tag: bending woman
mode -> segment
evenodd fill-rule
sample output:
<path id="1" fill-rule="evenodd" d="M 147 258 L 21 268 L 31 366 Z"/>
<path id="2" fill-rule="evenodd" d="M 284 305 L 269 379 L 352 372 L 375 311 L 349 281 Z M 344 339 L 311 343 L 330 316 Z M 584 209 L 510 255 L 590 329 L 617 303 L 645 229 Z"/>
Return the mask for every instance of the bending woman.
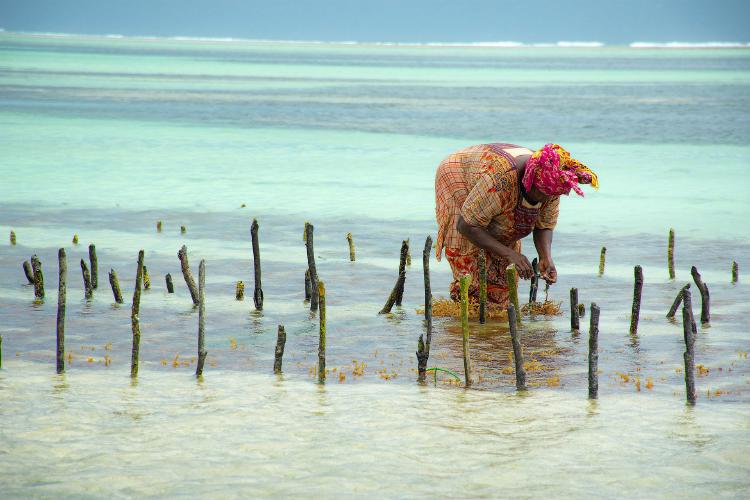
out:
<path id="1" fill-rule="evenodd" d="M 579 184 L 589 184 L 598 189 L 598 177 L 587 167 L 571 157 L 569 153 L 557 144 L 548 144 L 536 152 L 516 145 L 495 143 L 472 146 L 451 154 L 440 163 L 436 175 L 436 211 L 438 227 L 436 254 L 439 261 L 444 250 L 453 273 L 450 291 L 453 300 L 459 300 L 459 280 L 462 275 L 472 274 L 469 296 L 477 301 L 479 296 L 478 258 L 479 250 L 484 248 L 487 258 L 487 287 L 488 301 L 507 307 L 509 293 L 504 271 L 510 263 L 515 264 L 520 277 L 528 280 L 534 273 L 529 261 L 521 252 L 521 239 L 532 232 L 538 256 L 541 276 L 549 283 L 557 282 L 557 274 L 551 251 L 552 235 L 558 216 L 560 195 L 568 195 L 571 189 L 583 197 Z"/>

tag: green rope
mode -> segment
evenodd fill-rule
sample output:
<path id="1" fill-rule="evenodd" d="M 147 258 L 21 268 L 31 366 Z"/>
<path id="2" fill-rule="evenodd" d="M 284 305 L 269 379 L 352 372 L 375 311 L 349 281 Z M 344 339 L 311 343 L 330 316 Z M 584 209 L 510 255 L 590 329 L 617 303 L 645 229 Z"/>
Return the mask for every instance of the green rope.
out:
<path id="1" fill-rule="evenodd" d="M 457 374 L 450 370 L 437 367 L 432 367 L 434 368 L 429 368 L 425 371 L 433 371 L 434 373 L 434 384 L 437 385 L 437 372 L 439 371 L 450 374 L 458 380 L 462 380 L 461 379 Z"/>

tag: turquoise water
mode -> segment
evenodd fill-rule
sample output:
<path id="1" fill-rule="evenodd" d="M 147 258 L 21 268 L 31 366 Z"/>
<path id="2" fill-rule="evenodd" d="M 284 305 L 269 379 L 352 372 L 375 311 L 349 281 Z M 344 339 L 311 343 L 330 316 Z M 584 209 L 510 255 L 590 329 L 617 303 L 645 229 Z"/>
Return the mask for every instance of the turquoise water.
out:
<path id="1" fill-rule="evenodd" d="M 301 495 L 476 496 L 669 496 L 747 496 L 750 365 L 747 333 L 750 296 L 743 277 L 750 253 L 747 159 L 750 130 L 750 52 L 741 49 L 483 48 L 353 46 L 32 36 L 0 33 L 0 232 L 16 231 L 18 245 L 0 245 L 0 334 L 3 338 L 3 367 L 0 371 L 0 483 L 11 496 Z M 600 173 L 602 188 L 564 201 L 553 250 L 561 281 L 549 291 L 566 312 L 568 288 L 578 286 L 581 302 L 601 305 L 600 401 L 586 401 L 586 332 L 571 332 L 567 315 L 525 322 L 522 333 L 527 359 L 538 360 L 527 397 L 514 394 L 506 323 L 472 324 L 472 356 L 480 380 L 468 391 L 439 379 L 437 387 L 416 385 L 414 349 L 423 327 L 420 253 L 426 236 L 435 234 L 433 177 L 438 162 L 454 149 L 491 140 L 535 147 L 550 141 L 560 142 Z M 695 264 L 712 291 L 712 324 L 699 332 L 696 360 L 709 370 L 697 378 L 699 398 L 696 408 L 684 407 L 681 325 L 663 317 Z M 305 220 L 314 223 L 318 271 L 328 289 L 328 383 L 318 387 L 310 373 L 317 359 L 317 320 L 303 303 L 302 280 L 307 261 L 301 231 Z M 175 253 L 185 243 L 193 266 L 206 259 L 208 364 L 203 382 L 193 378 L 197 322 Z M 153 285 L 142 297 L 142 367 L 137 384 L 129 382 L 130 308 L 137 252 L 143 248 Z M 57 248 L 68 251 L 67 374 L 54 375 Z M 430 364 L 462 372 L 460 325 L 437 317 Z M 400 241 L 410 237 L 414 262 L 408 271 L 404 306 L 388 317 L 377 315 L 395 279 Z M 254 216 L 260 221 L 265 305 L 262 313 L 253 312 L 249 225 Z M 93 300 L 84 301 L 78 265 L 90 242 L 98 246 L 100 283 Z M 628 336 L 633 265 L 642 264 L 646 280 L 638 337 Z M 20 267 L 34 252 L 43 260 L 47 299 L 38 305 Z M 278 323 L 288 331 L 283 377 L 270 376 Z M 671 226 L 677 231 L 677 281 L 668 280 L 665 237 Z M 449 268 L 431 259 L 433 294 L 447 296 Z M 127 304 L 114 306 L 105 275 L 117 269 Z M 358 261 L 349 263 L 345 234 L 353 232 Z M 607 246 L 606 275 L 597 277 L 599 248 Z M 235 281 L 245 280 L 248 299 L 234 300 Z M 730 284 L 730 261 L 740 264 L 740 283 Z M 165 293 L 164 274 L 175 277 L 176 294 Z M 367 364 L 363 375 L 355 375 L 354 365 Z"/>

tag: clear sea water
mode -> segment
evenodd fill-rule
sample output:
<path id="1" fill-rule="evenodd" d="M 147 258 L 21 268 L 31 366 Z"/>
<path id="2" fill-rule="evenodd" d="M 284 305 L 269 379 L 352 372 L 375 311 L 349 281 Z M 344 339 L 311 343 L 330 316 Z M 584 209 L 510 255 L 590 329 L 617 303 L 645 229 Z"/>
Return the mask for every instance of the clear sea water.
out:
<path id="1" fill-rule="evenodd" d="M 750 50 L 743 49 L 417 47 L 34 36 L 0 32 L 0 304 L 0 486 L 7 497 L 265 496 L 517 496 L 748 497 L 750 478 L 750 297 L 744 273 L 749 265 Z M 600 304 L 600 399 L 586 399 L 587 318 L 580 332 L 571 332 L 568 315 L 525 322 L 521 332 L 527 359 L 534 361 L 528 394 L 516 395 L 506 323 L 471 324 L 472 358 L 480 378 L 469 391 L 440 377 L 437 384 L 416 384 L 415 342 L 424 329 L 421 251 L 426 236 L 435 234 L 433 181 L 436 164 L 454 149 L 483 142 L 510 142 L 531 147 L 558 141 L 599 172 L 602 189 L 564 200 L 553 249 L 560 278 L 549 294 L 567 312 L 569 288 L 576 285 L 582 302 Z M 712 290 L 712 323 L 700 328 L 696 348 L 698 403 L 690 408 L 684 402 L 682 327 L 664 315 L 695 264 Z M 311 375 L 317 359 L 317 320 L 303 301 L 304 221 L 314 223 L 318 271 L 328 290 L 328 382 L 319 386 Z M 187 244 L 192 267 L 206 259 L 208 362 L 203 380 L 194 378 L 198 318 L 180 273 L 177 250 Z M 144 249 L 153 287 L 144 293 L 141 308 L 141 369 L 137 382 L 129 380 L 131 300 L 138 249 Z M 68 253 L 67 373 L 55 375 L 57 248 Z M 460 324 L 436 317 L 430 365 L 462 372 Z M 388 316 L 377 315 L 396 278 L 400 241 L 409 237 L 413 247 L 403 307 Z M 259 219 L 265 304 L 262 314 L 253 309 L 250 222 Z M 78 262 L 95 242 L 99 260 L 99 287 L 92 301 L 84 300 Z M 45 302 L 36 303 L 20 267 L 34 253 L 42 260 L 47 292 Z M 635 264 L 644 267 L 645 285 L 638 336 L 628 334 Z M 282 377 L 271 374 L 277 324 L 284 324 L 288 335 Z M 433 294 L 446 297 L 450 268 L 431 259 Z M 668 228 L 675 228 L 677 280 L 669 280 L 665 262 Z M 109 268 L 117 270 L 127 303 L 115 306 L 106 280 Z M 354 233 L 357 261 L 349 261 L 345 233 Z M 606 272 L 597 276 L 600 247 L 607 246 Z M 235 281 L 246 282 L 246 300 L 234 300 Z M 176 294 L 165 293 L 164 274 L 175 277 Z M 739 262 L 740 282 L 730 283 L 731 260 Z M 18 245 L 7 243 L 13 229 Z"/>

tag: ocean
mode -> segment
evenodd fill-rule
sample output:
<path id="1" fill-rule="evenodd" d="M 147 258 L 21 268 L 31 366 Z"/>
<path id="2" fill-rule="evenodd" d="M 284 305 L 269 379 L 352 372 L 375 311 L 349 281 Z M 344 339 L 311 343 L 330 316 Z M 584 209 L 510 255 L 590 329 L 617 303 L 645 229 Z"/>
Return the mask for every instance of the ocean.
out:
<path id="1" fill-rule="evenodd" d="M 745 47 L 634 46 L 392 45 L 40 35 L 0 32 L 0 233 L 5 235 L 0 247 L 0 485 L 9 497 L 194 496 L 533 496 L 742 497 L 750 494 L 750 359 L 750 295 L 743 275 L 749 264 L 750 51 Z M 549 141 L 561 144 L 600 174 L 601 189 L 563 199 L 552 251 L 560 277 L 548 295 L 562 304 L 563 315 L 525 320 L 521 333 L 529 368 L 529 392 L 515 393 L 507 322 L 471 323 L 472 356 L 478 379 L 469 390 L 445 377 L 417 385 L 415 348 L 423 325 L 422 249 L 427 235 L 435 237 L 434 174 L 439 161 L 454 150 L 485 142 L 509 142 L 537 149 Z M 680 287 L 691 281 L 690 266 L 697 266 L 711 290 L 712 322 L 699 328 L 696 350 L 698 402 L 685 406 L 682 324 L 664 317 Z M 327 383 L 315 383 L 319 321 L 304 302 L 304 222 L 313 223 L 318 273 L 327 287 Z M 577 286 L 581 302 L 601 306 L 599 401 L 587 401 L 588 313 L 580 331 L 571 331 L 567 310 L 569 288 Z M 177 251 L 186 244 L 193 272 L 206 259 L 207 366 L 202 380 L 194 379 L 198 318 L 181 274 Z M 141 368 L 137 382 L 130 379 L 130 306 L 139 249 L 143 249 L 152 284 L 141 303 Z M 429 366 L 463 371 L 460 322 L 436 317 Z M 64 375 L 55 374 L 57 251 L 64 246 L 68 261 L 66 349 L 70 357 Z M 401 240 L 412 244 L 403 305 L 389 315 L 377 315 L 396 280 Z M 263 312 L 253 310 L 250 223 L 258 219 L 265 302 Z M 92 300 L 85 300 L 78 259 L 88 259 L 88 244 L 96 244 L 100 282 Z M 634 265 L 643 266 L 645 281 L 638 335 L 629 335 Z M 46 299 L 38 303 L 20 265 L 38 254 L 45 275 Z M 451 277 L 448 264 L 430 261 L 433 295 L 446 298 Z M 283 376 L 271 373 L 278 324 L 287 331 Z M 111 268 L 118 273 L 126 304 L 115 304 L 106 277 Z M 676 280 L 667 273 L 667 234 L 676 232 Z M 352 232 L 358 259 L 350 263 L 346 235 Z M 606 273 L 598 275 L 600 248 L 607 247 Z M 234 300 L 237 280 L 246 283 L 246 300 Z M 731 261 L 739 263 L 740 282 L 731 284 Z M 176 293 L 166 294 L 166 273 L 174 277 Z M 701 298 L 693 285 L 693 308 L 699 316 Z M 536 256 L 529 237 L 523 253 Z"/>

